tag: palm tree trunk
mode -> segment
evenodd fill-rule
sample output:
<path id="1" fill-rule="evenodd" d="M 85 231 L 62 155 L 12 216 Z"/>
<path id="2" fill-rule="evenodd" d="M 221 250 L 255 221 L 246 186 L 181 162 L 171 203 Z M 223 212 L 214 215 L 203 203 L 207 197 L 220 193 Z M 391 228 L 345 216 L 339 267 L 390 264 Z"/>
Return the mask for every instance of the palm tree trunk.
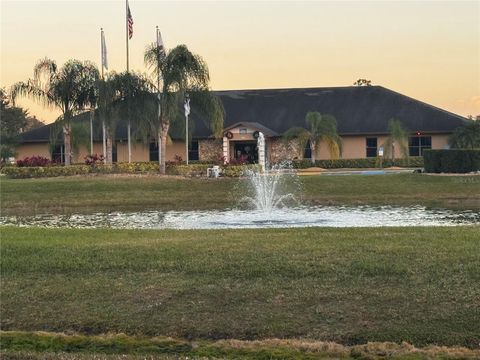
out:
<path id="1" fill-rule="evenodd" d="M 162 140 L 161 135 L 161 131 L 158 131 L 157 137 L 158 139 L 158 154 L 159 170 L 161 167 L 161 157 L 162 151 L 161 144 L 163 143 Z"/>
<path id="2" fill-rule="evenodd" d="M 129 120 L 127 128 L 128 135 L 127 133 L 128 141 L 128 163 L 131 163 L 131 154 L 132 156 L 131 149 L 131 123 Z"/>
<path id="3" fill-rule="evenodd" d="M 317 142 L 311 141 L 310 140 L 311 154 L 311 161 L 314 166 L 316 160 L 315 159 L 316 143 Z"/>
<path id="4" fill-rule="evenodd" d="M 160 159 L 160 173 L 165 175 L 166 171 L 166 165 L 165 167 L 166 161 L 166 146 L 169 127 L 169 124 L 162 124 L 161 127 L 161 134 L 160 138 L 161 140 L 159 146 L 160 148 L 161 146 Z"/>
<path id="5" fill-rule="evenodd" d="M 64 143 L 65 155 L 64 153 L 65 159 L 65 165 L 71 165 L 72 152 L 71 145 L 71 125 L 66 123 L 63 127 Z"/>
<path id="6" fill-rule="evenodd" d="M 90 109 L 90 154 L 94 155 L 93 154 L 93 131 L 94 113 L 95 115 L 94 109 L 92 106 Z"/>
<path id="7" fill-rule="evenodd" d="M 113 143 L 111 134 L 108 133 L 106 139 L 106 162 L 107 164 L 111 164 L 113 163 L 113 159 L 112 155 L 113 151 Z"/>

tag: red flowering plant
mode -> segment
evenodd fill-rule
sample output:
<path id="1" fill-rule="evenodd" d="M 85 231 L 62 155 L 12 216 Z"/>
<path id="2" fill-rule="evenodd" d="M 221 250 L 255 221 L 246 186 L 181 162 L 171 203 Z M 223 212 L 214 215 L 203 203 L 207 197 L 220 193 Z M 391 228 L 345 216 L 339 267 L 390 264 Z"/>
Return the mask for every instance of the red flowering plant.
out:
<path id="1" fill-rule="evenodd" d="M 93 167 L 96 167 L 97 164 L 103 163 L 105 159 L 103 155 L 93 154 L 91 154 L 84 157 L 85 163 L 87 165 L 89 165 Z"/>
<path id="2" fill-rule="evenodd" d="M 242 155 L 238 158 L 232 158 L 228 164 L 229 165 L 237 166 L 238 165 L 244 165 L 248 164 L 248 158 L 246 155 Z"/>
<path id="3" fill-rule="evenodd" d="M 181 156 L 177 154 L 175 154 L 174 160 L 168 161 L 166 163 L 167 166 L 179 165 L 180 164 L 184 161 L 183 160 Z"/>
<path id="4" fill-rule="evenodd" d="M 42 167 L 46 166 L 51 165 L 51 163 L 50 159 L 40 156 L 34 156 L 30 157 L 27 157 L 22 160 L 17 160 L 17 166 L 20 167 Z"/>

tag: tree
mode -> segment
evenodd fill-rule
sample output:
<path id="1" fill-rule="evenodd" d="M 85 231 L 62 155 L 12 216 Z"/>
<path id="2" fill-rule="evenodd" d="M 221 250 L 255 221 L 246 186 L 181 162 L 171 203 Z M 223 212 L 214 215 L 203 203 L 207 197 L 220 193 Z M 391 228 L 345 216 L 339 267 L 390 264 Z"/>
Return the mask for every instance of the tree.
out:
<path id="1" fill-rule="evenodd" d="M 97 83 L 98 93 L 98 109 L 99 117 L 102 123 L 102 128 L 105 127 L 106 149 L 105 160 L 107 164 L 112 164 L 113 160 L 113 146 L 114 136 L 118 118 L 115 116 L 113 107 L 116 97 L 115 83 L 114 78 L 115 74 L 110 74 L 104 79 L 99 79 Z"/>
<path id="2" fill-rule="evenodd" d="M 396 160 L 395 159 L 395 146 L 398 144 L 401 156 L 408 159 L 409 152 L 408 151 L 408 131 L 405 129 L 400 121 L 393 118 L 389 120 L 388 129 L 389 135 L 383 144 L 384 149 L 386 158 L 391 157 L 392 161 Z"/>
<path id="3" fill-rule="evenodd" d="M 295 139 L 299 141 L 299 145 L 301 149 L 305 148 L 308 142 L 310 143 L 312 164 L 315 164 L 315 155 L 320 146 L 321 141 L 325 142 L 329 150 L 330 156 L 333 158 L 337 158 L 340 156 L 342 148 L 342 142 L 337 132 L 337 123 L 335 117 L 327 114 L 322 115 L 318 112 L 308 112 L 305 119 L 309 129 L 298 127 L 294 127 L 286 131 L 283 137 L 288 141 Z"/>
<path id="4" fill-rule="evenodd" d="M 190 95 L 192 109 L 205 116 L 204 120 L 215 135 L 219 136 L 223 127 L 224 112 L 222 102 L 210 92 L 208 87 L 209 81 L 209 72 L 206 64 L 201 57 L 190 52 L 185 45 L 180 45 L 168 51 L 155 44 L 148 47 L 145 52 L 144 60 L 148 67 L 153 70 L 153 74 L 157 82 L 158 103 L 160 110 L 154 123 L 157 139 L 159 143 L 159 156 L 160 172 L 165 174 L 165 164 L 166 144 L 169 131 L 172 124 L 184 120 L 182 115 L 183 103 L 186 93 Z"/>
<path id="5" fill-rule="evenodd" d="M 18 107 L 14 107 L 10 105 L 10 101 L 4 88 L 0 88 L 0 114 L 1 124 L 0 133 L 1 159 L 5 160 L 11 157 L 15 156 L 15 148 L 18 144 L 18 137 L 20 133 L 40 127 L 45 124 L 39 120 L 34 116 L 29 116 L 28 111 Z"/>
<path id="6" fill-rule="evenodd" d="M 451 148 L 460 149 L 480 149 L 480 121 L 471 121 L 467 124 L 461 127 L 457 128 L 449 138 L 449 143 Z"/>
<path id="7" fill-rule="evenodd" d="M 27 125 L 27 111 L 17 107 L 12 107 L 4 89 L 0 89 L 0 126 L 0 154 L 2 161 L 14 156 L 15 154 L 15 147 L 18 143 L 18 135 Z"/>
<path id="8" fill-rule="evenodd" d="M 150 139 L 154 125 L 157 107 L 154 85 L 143 75 L 132 72 L 125 72 L 118 74 L 114 74 L 111 78 L 111 85 L 115 94 L 112 103 L 114 116 L 117 120 L 110 122 L 109 135 L 113 135 L 112 131 L 117 122 L 121 121 L 126 125 L 132 125 L 132 135 L 134 139 L 140 139 L 146 142 Z"/>
<path id="9" fill-rule="evenodd" d="M 50 107 L 55 107 L 60 110 L 62 114 L 56 121 L 61 124 L 63 133 L 63 139 L 65 150 L 65 164 L 70 166 L 72 158 L 72 149 L 71 142 L 72 130 L 71 121 L 73 117 L 82 111 L 89 103 L 90 91 L 99 77 L 99 72 L 95 65 L 87 61 L 83 62 L 76 60 L 69 60 L 60 68 L 58 68 L 55 61 L 46 58 L 39 61 L 34 68 L 34 77 L 26 82 L 18 82 L 12 86 L 12 97 L 13 103 L 18 96 L 28 96 Z"/>
<path id="10" fill-rule="evenodd" d="M 356 86 L 371 86 L 371 81 L 366 79 L 357 79 L 359 80 L 355 81 L 353 85 Z"/>

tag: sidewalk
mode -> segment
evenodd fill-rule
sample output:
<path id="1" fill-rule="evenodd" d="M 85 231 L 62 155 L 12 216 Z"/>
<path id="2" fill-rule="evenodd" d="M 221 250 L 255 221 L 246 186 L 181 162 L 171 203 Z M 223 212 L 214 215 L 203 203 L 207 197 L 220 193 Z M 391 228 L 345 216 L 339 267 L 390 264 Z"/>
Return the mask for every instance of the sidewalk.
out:
<path id="1" fill-rule="evenodd" d="M 314 168 L 300 169 L 296 172 L 299 176 L 322 175 L 379 175 L 390 174 L 409 173 L 413 173 L 420 168 L 394 168 L 390 168 L 380 169 L 376 168 L 354 169 L 330 169 Z"/>

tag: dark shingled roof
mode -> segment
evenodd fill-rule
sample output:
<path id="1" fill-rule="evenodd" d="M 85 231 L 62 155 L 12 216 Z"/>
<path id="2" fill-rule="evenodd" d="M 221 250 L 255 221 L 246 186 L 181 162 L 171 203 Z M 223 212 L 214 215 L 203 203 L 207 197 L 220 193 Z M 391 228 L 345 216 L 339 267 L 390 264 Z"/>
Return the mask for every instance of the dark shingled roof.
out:
<path id="1" fill-rule="evenodd" d="M 380 86 L 374 86 L 354 87 L 342 87 L 287 89 L 245 90 L 215 91 L 216 95 L 222 100 L 226 114 L 224 128 L 228 128 L 237 123 L 257 123 L 269 129 L 274 133 L 282 134 L 291 127 L 298 126 L 305 126 L 305 116 L 308 111 L 317 111 L 323 114 L 332 114 L 337 120 L 339 135 L 387 134 L 388 121 L 392 118 L 399 119 L 410 132 L 420 131 L 424 133 L 450 133 L 456 128 L 469 121 L 465 118 Z M 211 132 L 197 114 L 193 106 L 190 118 L 195 124 L 194 137 L 203 138 L 211 136 Z M 23 141 L 48 141 L 50 135 L 49 124 L 47 126 L 22 134 Z M 126 128 L 123 126 L 117 126 L 116 139 L 126 139 Z M 88 121 L 90 115 L 86 113 L 78 116 L 79 121 Z M 181 138 L 179 130 L 173 130 L 172 138 Z M 100 129 L 97 129 L 95 139 L 101 141 Z"/>

